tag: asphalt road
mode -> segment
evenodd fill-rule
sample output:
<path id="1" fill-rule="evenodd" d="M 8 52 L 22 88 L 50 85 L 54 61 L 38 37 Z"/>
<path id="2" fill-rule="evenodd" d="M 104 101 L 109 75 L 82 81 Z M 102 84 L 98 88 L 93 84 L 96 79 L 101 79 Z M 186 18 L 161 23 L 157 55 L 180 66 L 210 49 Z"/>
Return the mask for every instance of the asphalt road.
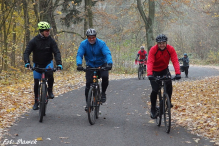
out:
<path id="1" fill-rule="evenodd" d="M 174 146 L 201 145 L 199 146 L 208 145 L 213 145 L 209 140 L 190 134 L 185 128 L 178 126 L 173 123 L 173 127 L 168 135 L 165 131 L 165 128 L 162 123 L 161 127 L 156 126 L 155 121 L 150 118 L 149 114 L 149 110 L 146 103 L 149 99 L 149 95 L 151 91 L 149 80 L 137 80 L 137 73 L 135 78 L 111 81 L 110 82 L 107 92 L 107 102 L 100 107 L 101 115 L 94 125 L 90 125 L 88 121 L 87 115 L 84 109 L 85 102 L 84 95 L 84 87 L 67 93 L 49 101 L 47 114 L 44 118 L 43 123 L 39 123 L 38 111 L 29 110 L 31 111 L 23 115 L 16 123 L 16 124 L 9 129 L 9 134 L 4 137 L 0 143 L 0 144 L 12 142 L 24 142 L 31 141 L 37 145 L 44 146 L 60 146 L 64 145 L 69 146 L 165 146 Z M 183 80 L 193 80 L 209 76 L 219 75 L 219 71 L 215 69 L 195 67 L 190 67 L 189 72 L 189 79 L 184 78 L 184 74 L 182 74 Z M 34 139 L 38 138 L 42 136 L 42 141 L 35 142 Z M 194 138 L 199 138 L 201 139 L 197 144 L 194 140 Z"/>

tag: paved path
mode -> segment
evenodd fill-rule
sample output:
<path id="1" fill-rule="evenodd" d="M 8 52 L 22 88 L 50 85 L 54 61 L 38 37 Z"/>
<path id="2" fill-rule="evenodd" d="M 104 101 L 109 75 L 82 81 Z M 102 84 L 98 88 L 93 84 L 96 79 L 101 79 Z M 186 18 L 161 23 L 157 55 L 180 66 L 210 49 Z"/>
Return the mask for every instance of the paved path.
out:
<path id="1" fill-rule="evenodd" d="M 146 103 L 149 99 L 149 95 L 151 91 L 149 80 L 138 80 L 136 74 L 136 78 L 127 79 L 121 80 L 111 81 L 107 93 L 107 102 L 101 106 L 101 114 L 95 125 L 90 125 L 85 111 L 83 106 L 85 105 L 84 96 L 84 87 L 77 90 L 74 90 L 49 101 L 49 103 L 46 117 L 44 119 L 43 123 L 39 123 L 38 111 L 31 111 L 25 114 L 17 121 L 15 125 L 10 128 L 9 135 L 5 136 L 0 143 L 11 141 L 17 142 L 18 140 L 27 141 L 33 140 L 39 137 L 42 137 L 43 141 L 37 141 L 36 145 L 45 146 L 59 146 L 63 145 L 70 146 L 165 146 L 174 146 L 201 145 L 199 146 L 208 145 L 213 145 L 210 141 L 202 138 L 197 144 L 193 138 L 201 138 L 191 134 L 187 130 L 181 127 L 176 127 L 173 122 L 173 127 L 169 134 L 165 133 L 163 126 L 158 127 L 150 117 L 148 108 Z M 189 70 L 189 79 L 182 78 L 185 80 L 203 78 L 201 77 L 218 75 L 219 71 L 215 69 L 211 69 L 195 67 L 191 67 Z"/>

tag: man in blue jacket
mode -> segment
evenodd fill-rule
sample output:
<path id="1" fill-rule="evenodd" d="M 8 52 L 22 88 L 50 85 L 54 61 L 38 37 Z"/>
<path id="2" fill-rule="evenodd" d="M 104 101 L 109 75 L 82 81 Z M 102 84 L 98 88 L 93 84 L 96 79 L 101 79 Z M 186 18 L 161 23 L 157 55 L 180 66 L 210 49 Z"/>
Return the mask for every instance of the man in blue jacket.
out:
<path id="1" fill-rule="evenodd" d="M 101 70 L 100 72 L 100 76 L 102 79 L 102 92 L 101 101 L 103 104 L 106 100 L 106 93 L 105 93 L 108 86 L 109 80 L 109 71 L 107 71 L 112 69 L 112 65 L 113 63 L 111 53 L 105 42 L 97 38 L 96 37 L 96 33 L 95 29 L 88 29 L 86 33 L 87 39 L 81 42 L 81 43 L 78 50 L 76 59 L 77 65 L 77 70 L 82 71 L 83 69 L 82 65 L 83 55 L 85 58 L 87 68 L 88 67 L 94 68 L 99 67 L 104 67 L 107 69 L 105 70 Z M 88 93 L 89 91 L 90 85 L 93 81 L 92 80 L 93 72 L 91 71 L 86 71 L 86 85 L 85 92 L 86 102 L 87 104 Z M 87 105 L 85 108 L 85 111 L 87 111 Z"/>

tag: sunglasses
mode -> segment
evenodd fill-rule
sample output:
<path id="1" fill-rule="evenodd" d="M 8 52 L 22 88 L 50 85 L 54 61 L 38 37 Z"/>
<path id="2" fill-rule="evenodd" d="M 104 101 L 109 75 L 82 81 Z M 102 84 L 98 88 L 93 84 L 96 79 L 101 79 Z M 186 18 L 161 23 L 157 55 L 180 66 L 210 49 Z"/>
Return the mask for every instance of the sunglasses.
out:
<path id="1" fill-rule="evenodd" d="M 48 29 L 46 30 L 43 31 L 49 32 L 51 30 Z"/>
<path id="2" fill-rule="evenodd" d="M 92 40 L 96 38 L 96 36 L 91 36 L 87 37 L 89 39 L 87 40 Z"/>

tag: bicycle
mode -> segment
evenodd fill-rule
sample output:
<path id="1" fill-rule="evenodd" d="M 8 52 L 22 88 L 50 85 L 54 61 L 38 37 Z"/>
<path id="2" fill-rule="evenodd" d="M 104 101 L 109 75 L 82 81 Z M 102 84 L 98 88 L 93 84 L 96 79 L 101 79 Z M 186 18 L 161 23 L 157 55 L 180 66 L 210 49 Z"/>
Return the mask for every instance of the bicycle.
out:
<path id="1" fill-rule="evenodd" d="M 56 68 L 45 68 L 33 67 L 32 69 L 33 71 L 42 72 L 41 78 L 39 82 L 38 93 L 39 110 L 39 122 L 42 122 L 43 120 L 43 118 L 46 114 L 46 110 L 48 102 L 47 86 L 47 82 L 48 80 L 46 74 L 46 72 L 55 72 L 56 70 Z"/>
<path id="2" fill-rule="evenodd" d="M 144 60 L 140 59 L 142 60 L 138 60 L 139 62 L 138 75 L 138 79 L 140 80 L 142 79 L 140 78 L 145 79 L 146 70 L 144 68 L 144 64 L 145 64 Z"/>
<path id="3" fill-rule="evenodd" d="M 159 126 L 161 125 L 162 115 L 164 116 L 164 120 L 165 128 L 166 133 L 169 133 L 171 128 L 171 105 L 169 97 L 166 90 L 166 82 L 171 80 L 175 80 L 175 78 L 173 78 L 170 76 L 162 76 L 164 77 L 157 76 L 156 78 L 155 76 L 155 81 L 161 81 L 160 86 L 160 88 L 158 92 L 158 97 L 160 98 L 157 98 L 156 115 L 156 122 L 157 126 Z"/>
<path id="4" fill-rule="evenodd" d="M 102 105 L 101 98 L 101 80 L 97 73 L 98 71 L 103 70 L 107 70 L 104 68 L 99 67 L 97 68 L 88 68 L 84 69 L 85 72 L 89 70 L 89 71 L 93 71 L 93 83 L 91 83 L 90 88 L 88 93 L 88 97 L 87 102 L 88 109 L 87 114 L 88 112 L 88 118 L 89 122 L 91 125 L 95 124 L 96 119 L 98 119 L 99 115 L 99 111 L 101 103 Z"/>

